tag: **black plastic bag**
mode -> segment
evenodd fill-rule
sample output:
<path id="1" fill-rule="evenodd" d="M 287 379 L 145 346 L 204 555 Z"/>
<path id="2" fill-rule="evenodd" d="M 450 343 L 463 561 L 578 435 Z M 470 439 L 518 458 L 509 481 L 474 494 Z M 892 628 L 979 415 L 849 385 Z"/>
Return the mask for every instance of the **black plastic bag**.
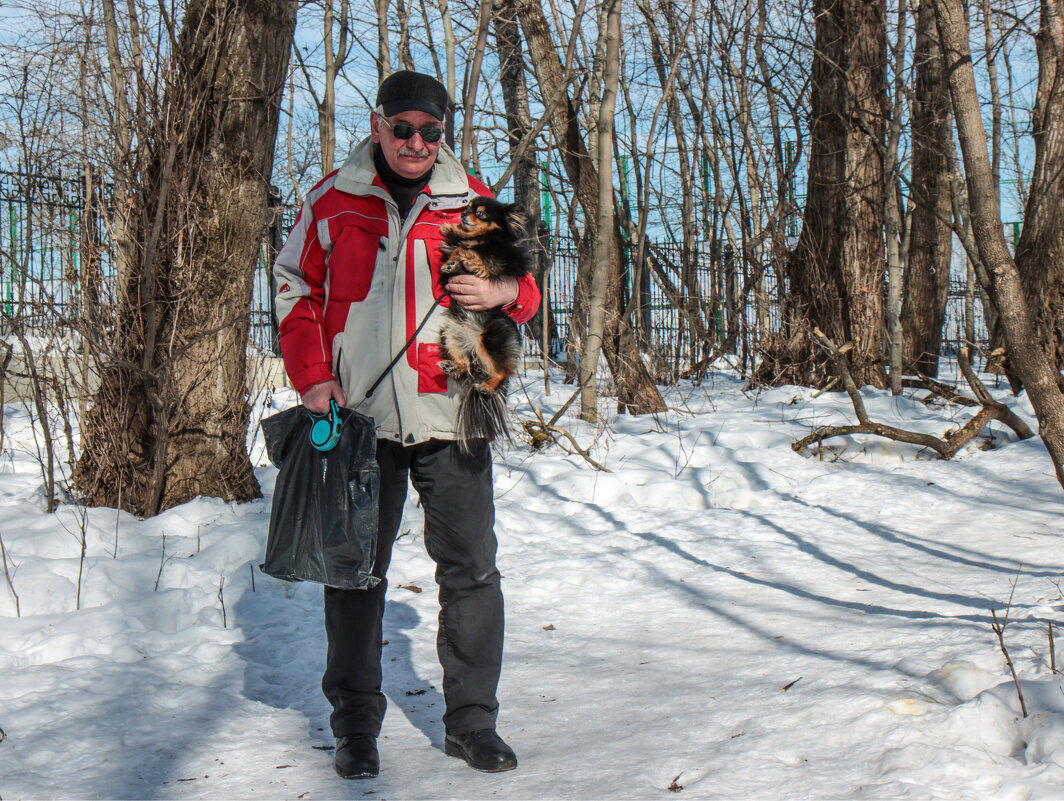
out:
<path id="1" fill-rule="evenodd" d="M 265 561 L 259 567 L 265 574 L 290 581 L 310 581 L 345 589 L 369 589 L 380 581 L 372 575 L 376 550 L 380 475 L 375 456 L 376 438 L 373 420 L 350 410 L 339 409 L 342 426 L 339 443 L 329 451 L 319 451 L 311 444 L 310 431 L 316 419 L 301 405 L 262 420 L 262 427 L 270 460 L 279 468 L 273 498 Z"/>

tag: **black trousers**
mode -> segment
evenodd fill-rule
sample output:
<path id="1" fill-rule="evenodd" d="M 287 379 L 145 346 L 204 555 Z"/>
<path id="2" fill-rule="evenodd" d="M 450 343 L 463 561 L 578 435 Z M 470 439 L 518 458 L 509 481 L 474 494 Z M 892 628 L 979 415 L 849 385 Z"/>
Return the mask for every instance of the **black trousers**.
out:
<path id="1" fill-rule="evenodd" d="M 495 560 L 494 509 L 490 451 L 486 441 L 470 456 L 461 455 L 455 442 L 437 440 L 406 447 L 392 441 L 378 440 L 377 459 L 381 472 L 377 558 L 373 572 L 382 581 L 371 590 L 343 590 L 326 587 L 324 593 L 325 623 L 328 640 L 328 657 L 322 687 L 333 708 L 330 722 L 334 737 L 356 734 L 379 735 L 387 703 L 381 689 L 382 620 L 387 586 L 386 575 L 407 492 L 408 476 L 419 494 L 425 517 L 424 544 L 435 562 L 440 606 L 437 640 L 438 656 L 444 672 L 443 687 L 446 708 L 443 720 L 448 734 L 460 734 L 495 726 L 498 708 L 496 691 L 500 673 L 504 630 L 503 601 Z"/>

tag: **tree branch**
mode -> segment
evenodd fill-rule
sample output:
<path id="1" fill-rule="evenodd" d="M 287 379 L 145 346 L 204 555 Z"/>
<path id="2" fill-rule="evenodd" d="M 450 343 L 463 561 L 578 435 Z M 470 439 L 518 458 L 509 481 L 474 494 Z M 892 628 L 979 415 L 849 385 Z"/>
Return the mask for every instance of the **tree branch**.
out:
<path id="1" fill-rule="evenodd" d="M 991 420 L 999 420 L 1011 428 L 1020 440 L 1030 438 L 1032 433 L 1027 425 L 1003 404 L 994 401 L 972 370 L 965 350 L 960 358 L 961 368 L 978 399 L 979 411 L 958 430 L 948 432 L 942 437 L 910 431 L 874 421 L 869 418 L 860 393 L 850 374 L 845 354 L 853 347 L 850 343 L 838 348 L 819 328 L 814 328 L 813 335 L 826 352 L 852 403 L 859 422 L 855 424 L 821 427 L 792 444 L 792 449 L 800 454 L 811 444 L 831 437 L 858 434 L 872 435 L 929 448 L 945 460 L 950 459 L 981 432 Z"/>

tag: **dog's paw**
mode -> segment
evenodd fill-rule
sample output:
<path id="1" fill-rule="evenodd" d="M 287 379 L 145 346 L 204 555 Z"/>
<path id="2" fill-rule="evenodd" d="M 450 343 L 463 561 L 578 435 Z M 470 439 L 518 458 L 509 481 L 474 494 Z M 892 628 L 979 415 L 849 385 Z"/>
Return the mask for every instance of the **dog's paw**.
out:
<path id="1" fill-rule="evenodd" d="M 440 270 L 441 274 L 446 275 L 450 275 L 458 273 L 469 273 L 469 261 L 464 258 L 453 258 L 442 264 Z"/>
<path id="2" fill-rule="evenodd" d="M 457 376 L 461 373 L 458 367 L 453 361 L 444 360 L 439 362 L 440 369 L 446 374 L 450 376 Z"/>

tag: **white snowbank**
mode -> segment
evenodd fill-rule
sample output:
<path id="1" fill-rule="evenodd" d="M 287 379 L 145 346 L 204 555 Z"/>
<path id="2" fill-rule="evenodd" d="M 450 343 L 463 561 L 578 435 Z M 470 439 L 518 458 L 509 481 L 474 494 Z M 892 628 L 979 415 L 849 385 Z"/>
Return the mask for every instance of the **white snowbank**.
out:
<path id="1" fill-rule="evenodd" d="M 0 796 L 10 798 L 574 798 L 1059 798 L 1064 796 L 1064 690 L 1048 667 L 1047 621 L 1063 622 L 1061 521 L 1064 497 L 1043 447 L 994 425 L 992 451 L 973 445 L 948 464 L 910 448 L 871 439 L 834 440 L 803 458 L 788 447 L 814 425 L 853 419 L 847 398 L 790 387 L 748 395 L 735 375 L 716 372 L 700 388 L 687 384 L 666 392 L 671 411 L 657 418 L 616 418 L 602 431 L 566 415 L 560 422 L 612 473 L 599 472 L 556 445 L 538 453 L 515 447 L 496 461 L 499 557 L 507 600 L 507 636 L 499 729 L 520 755 L 517 772 L 482 776 L 443 754 L 432 562 L 424 552 L 416 498 L 410 497 L 390 576 L 385 689 L 391 703 L 381 742 L 382 775 L 375 781 L 347 783 L 332 774 L 327 705 L 318 690 L 325 649 L 319 587 L 278 582 L 259 573 L 275 470 L 268 465 L 256 425 L 250 442 L 265 499 L 239 506 L 202 498 L 143 522 L 113 510 L 64 507 L 47 516 L 36 499 L 41 480 L 27 413 L 5 408 L 6 453 L 0 463 L 0 527 L 21 615 L 4 580 L 0 586 Z M 864 397 L 873 418 L 940 434 L 971 413 L 868 391 Z M 553 415 L 572 390 L 556 383 L 545 396 L 542 376 L 529 375 L 514 397 L 516 416 Z M 989 622 L 991 608 L 1002 611 L 1020 567 L 1006 638 L 1030 714 L 1026 720 Z M 282 390 L 255 407 L 266 415 L 295 401 Z M 1026 401 L 1012 401 L 1031 420 Z"/>

